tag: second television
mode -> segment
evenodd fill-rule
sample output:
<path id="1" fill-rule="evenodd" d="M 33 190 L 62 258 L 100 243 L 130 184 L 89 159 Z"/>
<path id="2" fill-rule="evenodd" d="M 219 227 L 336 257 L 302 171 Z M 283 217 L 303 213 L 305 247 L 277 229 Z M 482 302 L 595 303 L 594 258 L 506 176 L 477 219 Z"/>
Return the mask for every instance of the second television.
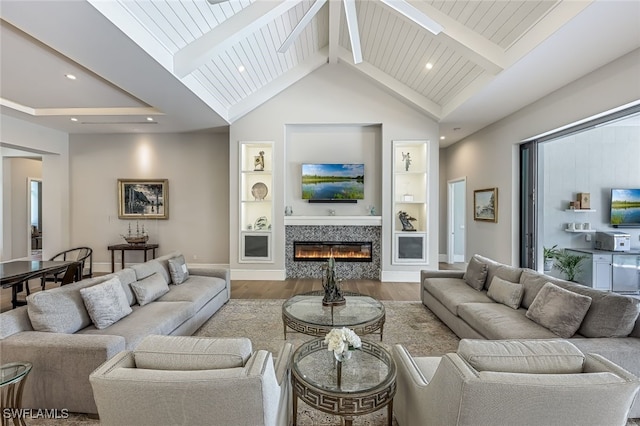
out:
<path id="1" fill-rule="evenodd" d="M 364 199 L 364 164 L 347 164 L 343 163 L 335 164 L 315 164 L 302 164 L 302 199 L 313 201 L 355 201 Z"/>

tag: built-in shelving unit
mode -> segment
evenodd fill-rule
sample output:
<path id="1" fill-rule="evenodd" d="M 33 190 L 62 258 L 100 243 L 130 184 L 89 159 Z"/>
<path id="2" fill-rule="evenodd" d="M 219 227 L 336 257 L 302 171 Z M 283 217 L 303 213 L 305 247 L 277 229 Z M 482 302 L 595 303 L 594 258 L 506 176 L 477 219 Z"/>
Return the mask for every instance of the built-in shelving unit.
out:
<path id="1" fill-rule="evenodd" d="M 240 253 L 239 262 L 244 263 L 272 263 L 272 223 L 274 215 L 273 210 L 273 142 L 240 142 L 240 180 L 239 184 L 240 196 L 239 220 L 240 226 Z"/>
<path id="2" fill-rule="evenodd" d="M 596 210 L 592 209 L 566 209 L 565 211 L 569 212 L 582 213 L 587 213 L 596 212 Z"/>
<path id="3" fill-rule="evenodd" d="M 568 229 L 564 229 L 565 232 L 574 233 L 594 233 L 597 231 L 593 229 L 583 230 L 584 229 L 578 230 L 579 229 L 572 230 Z"/>
<path id="4" fill-rule="evenodd" d="M 428 141 L 393 141 L 393 180 L 392 193 L 394 221 L 392 242 L 393 246 L 393 264 L 428 264 L 427 243 L 428 234 L 427 223 L 428 183 Z M 410 218 L 415 219 L 409 222 L 415 230 L 411 231 L 404 230 L 399 215 L 401 211 L 406 213 Z"/>

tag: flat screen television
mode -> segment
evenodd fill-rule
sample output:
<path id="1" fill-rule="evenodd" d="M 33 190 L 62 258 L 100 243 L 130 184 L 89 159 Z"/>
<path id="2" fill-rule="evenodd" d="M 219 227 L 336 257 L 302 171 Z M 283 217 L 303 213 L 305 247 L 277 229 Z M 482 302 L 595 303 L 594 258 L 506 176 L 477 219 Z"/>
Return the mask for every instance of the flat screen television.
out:
<path id="1" fill-rule="evenodd" d="M 611 225 L 618 227 L 640 227 L 640 189 L 611 189 L 611 212 L 610 221 Z"/>
<path id="2" fill-rule="evenodd" d="M 364 199 L 364 164 L 344 164 L 302 164 L 302 199 L 311 201 L 335 201 L 354 202 Z"/>

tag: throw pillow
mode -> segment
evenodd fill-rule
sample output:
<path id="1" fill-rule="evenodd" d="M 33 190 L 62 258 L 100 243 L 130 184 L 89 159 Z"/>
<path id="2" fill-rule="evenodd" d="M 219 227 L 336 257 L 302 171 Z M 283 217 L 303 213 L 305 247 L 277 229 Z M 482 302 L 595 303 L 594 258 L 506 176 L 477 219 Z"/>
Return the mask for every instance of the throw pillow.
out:
<path id="1" fill-rule="evenodd" d="M 103 329 L 111 325 L 132 312 L 128 300 L 118 276 L 101 283 L 87 288 L 80 289 L 80 294 L 91 319 L 97 329 Z"/>
<path id="2" fill-rule="evenodd" d="M 176 257 L 168 260 L 168 262 L 171 278 L 173 283 L 177 285 L 181 284 L 189 278 L 189 274 L 184 256 L 180 255 Z"/>
<path id="3" fill-rule="evenodd" d="M 464 281 L 470 286 L 475 289 L 479 291 L 483 289 L 487 275 L 487 265 L 481 262 L 477 259 L 474 256 L 470 261 L 463 277 Z"/>
<path id="4" fill-rule="evenodd" d="M 155 300 L 168 292 L 169 290 L 168 284 L 162 275 L 155 273 L 150 276 L 141 280 L 135 282 L 130 285 L 140 306 L 143 306 Z"/>
<path id="5" fill-rule="evenodd" d="M 250 340 L 246 338 L 209 338 L 185 336 L 152 336 L 144 338 L 134 351 L 134 357 L 137 368 L 164 370 L 204 370 L 243 367 L 252 353 L 252 345 Z"/>
<path id="6" fill-rule="evenodd" d="M 32 326 L 34 330 L 39 331 L 70 334 L 91 325 L 91 321 L 79 291 L 80 289 L 88 286 L 85 279 L 78 282 L 55 288 L 44 291 L 40 291 L 27 296 L 27 312 Z"/>
<path id="7" fill-rule="evenodd" d="M 573 374 L 582 372 L 585 356 L 577 347 L 568 341 L 558 340 L 525 340 L 503 341 L 492 341 L 469 339 L 462 339 L 457 350 L 458 355 L 468 362 L 477 371 L 486 371 L 516 373 L 543 374 Z"/>
<path id="8" fill-rule="evenodd" d="M 524 293 L 524 287 L 520 284 L 507 281 L 495 276 L 490 285 L 487 294 L 488 297 L 497 302 L 505 305 L 513 309 L 518 309 L 522 300 Z"/>
<path id="9" fill-rule="evenodd" d="M 580 326 L 592 302 L 592 298 L 569 291 L 551 283 L 546 283 L 538 293 L 526 313 L 526 317 L 547 328 L 561 337 L 566 338 L 573 336 Z"/>

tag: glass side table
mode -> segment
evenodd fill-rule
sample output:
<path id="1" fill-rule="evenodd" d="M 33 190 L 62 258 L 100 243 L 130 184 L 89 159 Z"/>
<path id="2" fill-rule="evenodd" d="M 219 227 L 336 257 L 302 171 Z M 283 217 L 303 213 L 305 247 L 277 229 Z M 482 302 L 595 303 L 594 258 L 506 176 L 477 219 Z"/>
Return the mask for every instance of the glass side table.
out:
<path id="1" fill-rule="evenodd" d="M 353 351 L 351 359 L 342 362 L 341 375 L 341 385 L 338 386 L 338 368 L 333 352 L 328 351 L 323 337 L 303 343 L 294 353 L 292 363 L 293 413 L 293 425 L 297 423 L 297 406 L 299 398 L 313 408 L 328 413 L 341 416 L 345 421 L 345 426 L 352 426 L 353 417 L 374 412 L 386 406 L 388 414 L 388 425 L 392 426 L 393 412 L 393 400 L 396 390 L 396 365 L 390 354 L 381 346 L 375 343 L 363 340 L 361 349 Z"/>
<path id="2" fill-rule="evenodd" d="M 381 341 L 383 337 L 383 329 L 385 321 L 385 308 L 381 302 L 371 297 L 355 293 L 345 293 L 346 304 L 339 306 L 323 306 L 322 301 L 324 292 L 313 292 L 294 296 L 284 302 L 282 309 L 285 341 L 287 334 L 287 327 L 297 332 L 316 337 L 325 335 L 334 328 L 346 327 L 351 328 L 359 335 L 369 334 L 379 331 Z"/>
<path id="3" fill-rule="evenodd" d="M 5 409 L 14 409 L 17 411 L 22 408 L 22 394 L 27 375 L 31 372 L 32 364 L 28 362 L 12 362 L 0 366 L 0 389 L 1 387 L 0 403 L 2 422 L 3 426 L 8 424 L 12 416 L 14 425 L 26 425 L 23 416 L 19 415 L 5 416 Z"/>

